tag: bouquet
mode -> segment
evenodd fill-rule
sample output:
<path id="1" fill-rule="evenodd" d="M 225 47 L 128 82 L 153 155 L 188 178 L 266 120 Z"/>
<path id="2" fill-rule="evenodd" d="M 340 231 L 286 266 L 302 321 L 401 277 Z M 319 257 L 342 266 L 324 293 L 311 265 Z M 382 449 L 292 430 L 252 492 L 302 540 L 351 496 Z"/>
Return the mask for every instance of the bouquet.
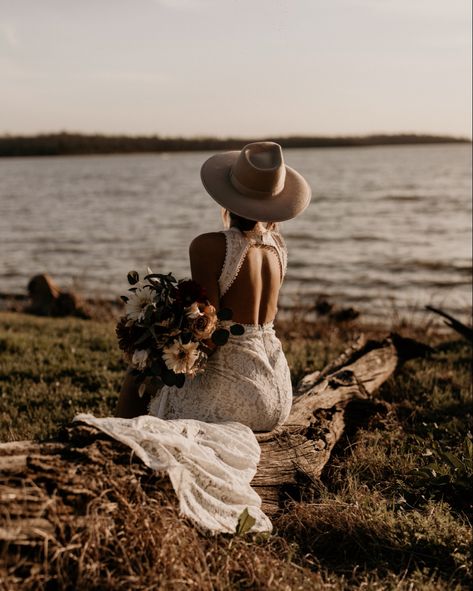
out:
<path id="1" fill-rule="evenodd" d="M 129 294 L 122 296 L 125 306 L 125 315 L 119 320 L 116 329 L 120 349 L 124 351 L 125 360 L 133 367 L 132 371 L 136 376 L 160 378 L 167 386 L 183 387 L 186 377 L 191 378 L 204 371 L 210 352 L 217 347 L 225 345 L 231 334 L 240 335 L 244 333 L 244 327 L 239 324 L 231 324 L 232 312 L 226 308 L 217 312 L 207 299 L 204 288 L 192 280 L 178 280 L 170 273 L 166 275 L 153 273 L 148 268 L 148 273 L 141 282 L 138 272 L 132 271 L 126 276 L 130 285 Z"/>

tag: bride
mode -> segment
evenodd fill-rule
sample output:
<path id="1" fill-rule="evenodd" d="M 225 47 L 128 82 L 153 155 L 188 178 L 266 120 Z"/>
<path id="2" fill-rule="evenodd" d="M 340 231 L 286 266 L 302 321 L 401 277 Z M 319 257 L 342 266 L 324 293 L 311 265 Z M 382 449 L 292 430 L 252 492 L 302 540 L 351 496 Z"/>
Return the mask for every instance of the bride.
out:
<path id="1" fill-rule="evenodd" d="M 211 354 L 204 373 L 186 381 L 182 389 L 165 386 L 140 398 L 135 380 L 130 371 L 126 377 L 120 395 L 116 417 L 99 418 L 80 414 L 74 419 L 89 423 L 129 446 L 151 468 L 168 473 L 180 503 L 180 510 L 203 530 L 234 532 L 240 514 L 246 509 L 255 520 L 252 531 L 269 531 L 271 524 L 260 508 L 261 500 L 250 486 L 259 458 L 260 451 L 254 432 L 269 431 L 286 420 L 291 409 L 292 393 L 289 367 L 273 327 L 280 288 L 286 271 L 288 253 L 276 223 L 293 218 L 306 208 L 311 198 L 310 187 L 302 176 L 284 163 L 281 146 L 271 142 L 257 142 L 246 145 L 241 151 L 220 153 L 209 158 L 202 167 L 201 176 L 205 189 L 223 209 L 225 231 L 201 234 L 190 244 L 190 262 L 192 278 L 205 288 L 209 301 L 217 308 L 231 308 L 234 322 L 245 325 L 244 336 L 231 336 L 228 343 Z"/>

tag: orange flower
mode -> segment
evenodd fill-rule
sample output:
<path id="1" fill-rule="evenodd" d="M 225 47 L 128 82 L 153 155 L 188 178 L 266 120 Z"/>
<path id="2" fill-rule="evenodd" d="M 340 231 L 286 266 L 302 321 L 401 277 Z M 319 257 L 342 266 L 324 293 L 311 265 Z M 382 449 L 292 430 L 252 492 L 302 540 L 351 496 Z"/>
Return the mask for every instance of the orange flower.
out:
<path id="1" fill-rule="evenodd" d="M 199 305 L 201 315 L 194 318 L 190 326 L 192 332 L 198 340 L 202 340 L 209 339 L 215 330 L 217 325 L 217 316 L 215 308 L 209 304 Z"/>

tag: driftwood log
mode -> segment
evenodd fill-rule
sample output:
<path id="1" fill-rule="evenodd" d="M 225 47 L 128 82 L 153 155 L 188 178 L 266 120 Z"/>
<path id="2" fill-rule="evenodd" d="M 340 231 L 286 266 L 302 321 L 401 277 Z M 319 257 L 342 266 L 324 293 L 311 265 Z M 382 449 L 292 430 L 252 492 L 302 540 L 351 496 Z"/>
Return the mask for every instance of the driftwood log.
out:
<path id="1" fill-rule="evenodd" d="M 384 340 L 364 342 L 362 338 L 320 372 L 315 372 L 304 377 L 297 387 L 291 413 L 286 424 L 272 432 L 257 435 L 262 451 L 260 463 L 252 484 L 262 498 L 265 511 L 269 514 L 276 512 L 289 493 L 318 480 L 336 443 L 344 431 L 345 423 L 345 409 L 348 403 L 355 400 L 370 400 L 375 392 L 394 372 L 399 365 L 408 360 L 428 354 L 432 350 L 422 343 L 393 334 Z"/>
<path id="2" fill-rule="evenodd" d="M 139 480 L 149 495 L 158 489 L 168 491 L 170 498 L 175 498 L 167 477 L 154 474 L 126 447 L 88 425 L 73 425 L 64 429 L 57 440 L 43 443 L 28 441 L 0 444 L 0 541 L 17 548 L 43 543 L 61 528 L 60 515 L 65 514 L 77 523 L 87 519 L 88 503 L 103 498 L 104 507 L 112 502 L 107 497 L 104 483 L 116 474 Z M 359 341 L 323 370 L 307 375 L 297 387 L 292 411 L 287 424 L 269 433 L 258 434 L 262 452 L 260 463 L 252 484 L 263 499 L 263 509 L 270 515 L 277 511 L 289 493 L 302 489 L 309 483 L 318 479 L 344 429 L 344 411 L 349 401 L 370 399 L 378 387 L 388 379 L 403 361 L 427 354 L 429 347 L 411 340 L 392 335 L 382 341 Z"/>
<path id="3" fill-rule="evenodd" d="M 463 337 L 473 345 L 473 326 L 468 326 L 451 315 L 442 310 L 429 305 L 427 305 L 426 309 L 434 313 L 439 315 L 444 318 L 444 323 L 455 331 Z"/>

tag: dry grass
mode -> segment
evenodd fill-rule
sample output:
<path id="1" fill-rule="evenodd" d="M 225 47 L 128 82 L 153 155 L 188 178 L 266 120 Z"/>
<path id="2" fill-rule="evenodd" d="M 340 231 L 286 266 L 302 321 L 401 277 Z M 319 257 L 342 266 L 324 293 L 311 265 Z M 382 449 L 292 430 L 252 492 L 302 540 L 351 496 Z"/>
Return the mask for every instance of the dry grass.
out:
<path id="1" fill-rule="evenodd" d="M 41 509 L 56 526 L 50 536 L 33 548 L 3 544 L 0 562 L 0 589 L 90 590 L 99 589 L 248 589 L 419 590 L 467 589 L 472 585 L 470 507 L 462 501 L 454 486 L 440 491 L 428 482 L 418 486 L 412 477 L 416 469 L 430 461 L 427 453 L 435 442 L 457 455 L 471 425 L 470 352 L 468 345 L 426 333 L 431 343 L 441 345 L 433 358 L 408 365 L 381 390 L 378 403 L 352 409 L 353 423 L 340 443 L 317 489 L 312 489 L 302 501 L 289 504 L 275 521 L 273 536 L 206 536 L 178 515 L 174 498 L 162 481 L 128 459 L 97 464 L 85 458 L 64 458 L 58 473 L 43 467 L 42 477 L 31 490 L 44 500 L 55 499 Z M 106 414 L 113 408 L 123 369 L 115 344 L 112 323 L 40 319 L 13 314 L 0 314 L 0 367 L 1 439 L 50 438 L 79 411 Z M 279 326 L 295 380 L 307 370 L 319 368 L 339 353 L 360 328 L 355 326 L 312 325 L 302 322 Z M 91 494 L 69 495 L 60 492 L 79 477 Z"/>

